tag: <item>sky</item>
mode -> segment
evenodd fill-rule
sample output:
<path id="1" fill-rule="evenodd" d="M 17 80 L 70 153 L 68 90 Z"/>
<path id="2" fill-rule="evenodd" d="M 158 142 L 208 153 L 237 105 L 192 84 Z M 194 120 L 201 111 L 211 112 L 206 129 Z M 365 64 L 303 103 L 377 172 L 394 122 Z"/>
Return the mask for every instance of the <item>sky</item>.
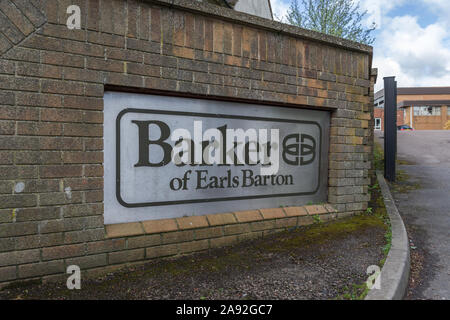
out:
<path id="1" fill-rule="evenodd" d="M 424 86 L 450 86 L 450 0 L 360 0 L 360 6 L 363 11 L 367 10 L 364 23 L 369 27 L 373 21 L 378 26 L 372 34 L 376 39 L 373 44 L 374 52 L 373 67 L 378 69 L 378 80 L 375 86 L 376 91 L 383 88 L 383 77 L 395 76 L 399 87 Z M 284 17 L 289 7 L 291 0 L 271 0 L 274 13 L 277 17 Z"/>

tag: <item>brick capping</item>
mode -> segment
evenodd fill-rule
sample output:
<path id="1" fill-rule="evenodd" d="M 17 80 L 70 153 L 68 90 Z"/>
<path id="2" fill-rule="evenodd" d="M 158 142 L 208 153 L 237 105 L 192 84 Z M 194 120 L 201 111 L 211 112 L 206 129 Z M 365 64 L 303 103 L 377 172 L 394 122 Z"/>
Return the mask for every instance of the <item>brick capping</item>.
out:
<path id="1" fill-rule="evenodd" d="M 188 0 L 142 0 L 149 3 L 155 3 L 166 6 L 187 10 L 204 15 L 213 16 L 226 20 L 230 20 L 234 22 L 238 21 L 243 24 L 255 27 L 272 30 L 276 30 L 278 33 L 301 38 L 314 40 L 318 42 L 323 42 L 329 45 L 331 45 L 365 53 L 373 54 L 373 47 L 349 40 L 302 28 L 286 24 L 237 11 L 203 2 L 200 0 L 196 1 Z"/>
<path id="2" fill-rule="evenodd" d="M 106 238 L 119 238 L 140 235 L 160 234 L 181 231 L 197 229 L 205 229 L 219 226 L 222 228 L 236 224 L 246 224 L 258 221 L 269 221 L 289 218 L 290 217 L 297 217 L 330 214 L 336 214 L 337 210 L 330 204 L 324 204 L 322 205 L 310 205 L 302 207 L 289 207 L 265 209 L 227 213 L 222 213 L 210 215 L 185 217 L 181 218 L 166 219 L 116 224 L 105 225 Z M 222 234 L 217 235 L 222 237 Z"/>

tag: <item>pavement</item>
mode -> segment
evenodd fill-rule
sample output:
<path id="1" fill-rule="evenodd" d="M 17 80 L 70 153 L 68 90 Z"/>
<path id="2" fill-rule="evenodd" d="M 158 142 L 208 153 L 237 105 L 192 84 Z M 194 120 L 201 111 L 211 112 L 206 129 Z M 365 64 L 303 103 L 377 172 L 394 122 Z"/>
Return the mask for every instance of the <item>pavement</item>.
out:
<path id="1" fill-rule="evenodd" d="M 407 299 L 423 299 L 446 300 L 450 299 L 450 148 L 450 131 L 407 131 L 398 133 L 398 160 L 402 160 L 398 168 L 406 173 L 408 177 L 408 183 L 417 185 L 418 189 L 405 192 L 400 190 L 393 190 L 393 195 L 399 211 L 405 223 L 411 243 L 412 253 L 412 267 L 419 265 L 419 277 L 410 281 Z M 413 251 L 417 251 L 416 260 L 413 256 Z M 376 132 L 376 137 L 380 139 L 380 133 Z"/>

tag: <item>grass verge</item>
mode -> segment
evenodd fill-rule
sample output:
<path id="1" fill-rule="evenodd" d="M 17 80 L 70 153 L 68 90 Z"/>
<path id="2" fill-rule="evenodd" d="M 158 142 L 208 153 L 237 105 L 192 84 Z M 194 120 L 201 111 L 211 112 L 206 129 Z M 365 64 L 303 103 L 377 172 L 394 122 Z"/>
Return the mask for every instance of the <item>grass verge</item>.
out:
<path id="1" fill-rule="evenodd" d="M 384 202 L 378 182 L 373 185 L 369 186 L 369 192 L 371 196 L 371 200 L 365 214 L 367 215 L 371 215 L 380 221 L 386 227 L 385 240 L 385 244 L 382 248 L 383 256 L 379 263 L 379 267 L 382 268 L 385 262 L 391 247 L 392 241 L 392 231 L 389 217 L 385 207 Z M 369 292 L 368 284 L 365 282 L 361 284 L 353 284 L 349 287 L 344 288 L 343 292 L 335 299 L 339 300 L 363 300 Z M 382 148 L 378 143 L 374 143 L 374 165 L 377 170 L 384 170 L 384 153 Z"/>

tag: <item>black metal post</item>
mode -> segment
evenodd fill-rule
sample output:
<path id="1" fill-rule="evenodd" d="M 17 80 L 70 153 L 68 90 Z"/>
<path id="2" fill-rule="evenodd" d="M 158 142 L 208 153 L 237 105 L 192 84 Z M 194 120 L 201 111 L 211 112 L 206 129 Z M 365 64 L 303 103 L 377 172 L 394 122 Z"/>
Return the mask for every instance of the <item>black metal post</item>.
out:
<path id="1" fill-rule="evenodd" d="M 395 81 L 395 77 L 384 77 L 384 104 L 385 108 L 384 113 L 384 161 L 385 169 L 384 176 L 389 181 L 394 182 L 396 177 L 396 164 L 397 142 L 397 82 Z"/>

